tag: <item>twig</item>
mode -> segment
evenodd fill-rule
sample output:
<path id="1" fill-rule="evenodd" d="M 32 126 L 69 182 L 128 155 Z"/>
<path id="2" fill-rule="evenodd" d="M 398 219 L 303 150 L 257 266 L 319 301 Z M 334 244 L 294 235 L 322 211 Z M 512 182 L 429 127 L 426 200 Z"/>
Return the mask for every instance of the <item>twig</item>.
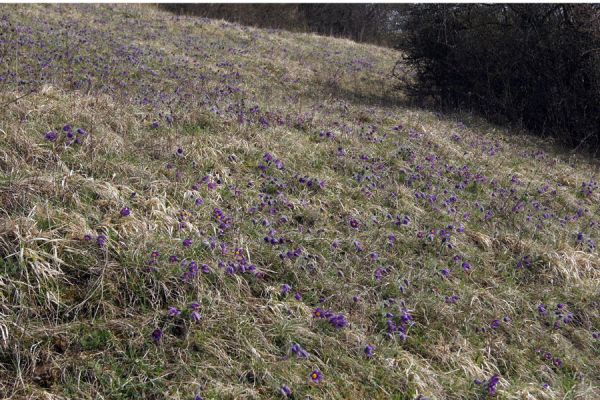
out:
<path id="1" fill-rule="evenodd" d="M 21 99 L 34 93 L 34 90 L 31 91 L 21 96 L 16 98 L 16 99 L 10 101 L 6 103 L 0 105 L 0 107 L 4 107 L 10 104 L 15 103 Z"/>

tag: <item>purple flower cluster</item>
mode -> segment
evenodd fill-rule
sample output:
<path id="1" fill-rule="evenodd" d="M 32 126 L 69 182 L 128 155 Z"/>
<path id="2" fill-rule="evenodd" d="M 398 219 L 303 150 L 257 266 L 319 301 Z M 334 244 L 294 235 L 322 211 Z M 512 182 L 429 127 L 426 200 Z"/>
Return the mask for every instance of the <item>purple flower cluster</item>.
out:
<path id="1" fill-rule="evenodd" d="M 598 187 L 598 186 L 597 182 L 591 181 L 587 182 L 582 182 L 581 192 L 584 197 L 591 197 L 594 192 Z"/>
<path id="2" fill-rule="evenodd" d="M 214 208 L 213 213 L 214 219 L 218 222 L 219 226 L 219 231 L 220 235 L 224 235 L 225 231 L 232 227 L 233 220 L 231 217 L 226 215 L 220 208 Z"/>
<path id="3" fill-rule="evenodd" d="M 108 238 L 105 234 L 101 234 L 97 236 L 95 240 L 96 244 L 99 248 L 105 248 Z M 88 234 L 84 235 L 83 240 L 87 242 L 91 242 L 93 240 L 93 236 L 91 234 Z"/>
<path id="4" fill-rule="evenodd" d="M 596 247 L 595 241 L 593 239 L 589 238 L 585 242 L 585 237 L 583 233 L 579 232 L 577 235 L 576 241 L 578 245 L 583 245 L 584 241 L 587 245 L 587 249 L 590 253 L 594 251 Z"/>
<path id="5" fill-rule="evenodd" d="M 391 339 L 396 335 L 403 341 L 407 339 L 408 332 L 410 328 L 415 325 L 412 316 L 408 310 L 402 308 L 399 315 L 396 315 L 390 312 L 385 313 L 386 323 L 387 337 Z"/>
<path id="6" fill-rule="evenodd" d="M 275 237 L 276 231 L 277 230 L 271 229 L 270 229 L 267 235 L 263 239 L 265 243 L 270 243 L 268 244 L 275 245 L 284 244 L 287 240 L 283 237 L 278 237 L 280 238 Z"/>
<path id="7" fill-rule="evenodd" d="M 284 165 L 282 161 L 278 159 L 275 159 L 273 155 L 272 154 L 268 152 L 264 154 L 263 159 L 266 164 L 267 165 L 259 165 L 259 169 L 263 170 L 261 171 L 266 171 L 266 170 L 269 166 L 274 165 L 276 169 L 280 170 L 284 170 Z"/>
<path id="8" fill-rule="evenodd" d="M 335 135 L 333 132 L 329 131 L 320 131 L 319 133 L 319 137 L 328 139 L 333 140 L 335 139 Z"/>
<path id="9" fill-rule="evenodd" d="M 343 314 L 335 314 L 329 310 L 324 310 L 320 308 L 316 308 L 313 312 L 313 316 L 318 319 L 326 319 L 333 328 L 337 329 L 341 329 L 347 326 L 348 322 Z"/>
<path id="10" fill-rule="evenodd" d="M 70 146 L 76 144 L 81 144 L 88 133 L 82 128 L 73 129 L 71 125 L 68 124 L 63 126 L 62 131 L 63 135 L 62 140 L 66 146 Z M 56 142 L 61 138 L 59 134 L 55 131 L 49 131 L 44 134 L 44 140 L 51 142 Z"/>
<path id="11" fill-rule="evenodd" d="M 567 325 L 573 322 L 574 318 L 574 314 L 571 312 L 567 312 L 564 303 L 558 303 L 554 311 L 554 315 L 555 321 L 553 325 L 555 329 L 560 329 L 561 326 Z"/>
<path id="12" fill-rule="evenodd" d="M 297 249 L 287 251 L 287 252 L 279 254 L 280 259 L 283 260 L 287 259 L 292 260 L 296 259 L 301 256 L 303 252 L 301 248 L 295 248 Z"/>
<path id="13" fill-rule="evenodd" d="M 542 350 L 543 349 L 536 349 L 536 353 L 538 353 L 543 361 L 547 362 L 548 363 L 552 366 L 557 368 L 561 368 L 563 365 L 563 361 L 558 357 L 554 357 L 550 352 Z"/>
<path id="14" fill-rule="evenodd" d="M 488 396 L 495 396 L 497 393 L 497 386 L 500 381 L 500 376 L 495 374 L 486 381 L 482 381 L 478 379 L 477 379 L 473 382 L 477 385 L 484 385 L 486 392 Z"/>

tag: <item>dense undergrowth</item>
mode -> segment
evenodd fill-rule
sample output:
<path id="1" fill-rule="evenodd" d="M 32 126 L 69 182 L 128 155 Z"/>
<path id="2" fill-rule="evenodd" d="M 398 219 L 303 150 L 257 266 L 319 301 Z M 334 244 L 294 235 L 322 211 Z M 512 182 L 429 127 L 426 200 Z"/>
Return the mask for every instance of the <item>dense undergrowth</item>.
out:
<path id="1" fill-rule="evenodd" d="M 391 50 L 311 35 L 254 29 L 212 20 L 174 16 L 147 6 L 0 6 L 0 172 L 0 393 L 3 398 L 206 399 L 276 398 L 347 399 L 599 398 L 600 314 L 598 239 L 598 164 L 535 139 L 516 135 L 467 116 L 461 119 L 406 107 L 386 82 L 399 54 Z"/>

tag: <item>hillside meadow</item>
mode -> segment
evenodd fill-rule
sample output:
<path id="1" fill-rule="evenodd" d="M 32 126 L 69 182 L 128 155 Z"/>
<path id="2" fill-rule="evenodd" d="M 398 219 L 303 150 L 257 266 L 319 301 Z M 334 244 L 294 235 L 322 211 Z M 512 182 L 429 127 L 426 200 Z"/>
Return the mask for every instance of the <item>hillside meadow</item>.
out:
<path id="1" fill-rule="evenodd" d="M 600 235 L 599 162 L 519 132 L 502 129 L 469 115 L 447 115 L 409 105 L 398 91 L 391 74 L 400 53 L 390 49 L 309 34 L 251 28 L 217 20 L 177 16 L 148 5 L 0 5 L 0 398 L 14 399 L 600 399 L 600 261 L 596 244 Z"/>

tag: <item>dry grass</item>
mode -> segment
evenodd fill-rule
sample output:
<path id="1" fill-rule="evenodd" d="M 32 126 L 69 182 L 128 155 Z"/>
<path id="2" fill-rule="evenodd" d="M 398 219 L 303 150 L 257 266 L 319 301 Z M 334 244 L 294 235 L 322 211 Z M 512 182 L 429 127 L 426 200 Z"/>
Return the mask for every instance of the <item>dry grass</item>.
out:
<path id="1" fill-rule="evenodd" d="M 600 342 L 591 335 L 600 330 L 600 271 L 598 253 L 586 241 L 598 239 L 600 189 L 584 196 L 581 182 L 598 181 L 598 162 L 567 153 L 547 143 L 495 127 L 470 116 L 445 116 L 404 106 L 388 78 L 398 54 L 391 50 L 313 35 L 263 31 L 215 21 L 175 17 L 147 6 L 0 6 L 15 31 L 0 44 L 1 91 L 0 135 L 0 394 L 6 399 L 126 399 L 193 399 L 196 394 L 215 399 L 277 399 L 282 385 L 290 386 L 296 399 L 394 398 L 469 399 L 487 397 L 486 380 L 498 373 L 498 399 L 599 399 Z M 345 316 L 349 324 L 339 330 L 312 315 L 317 306 Z M 388 335 L 386 318 L 398 323 L 406 310 L 414 322 L 403 341 L 398 332 Z M 66 146 L 61 128 L 67 123 L 87 130 L 81 144 Z M 190 260 L 207 265 L 210 271 L 183 280 Z M 554 312 L 560 302 L 573 318 L 556 330 Z M 260 170 L 266 152 L 283 162 L 282 170 L 272 164 Z M 222 232 L 214 208 L 220 208 L 232 223 Z M 311 355 L 299 360 L 289 349 L 297 342 Z M 188 305 L 198 301 L 201 320 L 193 323 Z M 319 384 L 308 382 L 313 368 L 325 376 Z M 57 142 L 44 141 L 45 131 L 60 132 Z M 543 358 L 544 351 L 563 362 L 559 368 Z M 301 248 L 301 256 L 281 259 L 280 254 Z M 150 337 L 157 327 L 165 333 L 157 344 Z M 264 236 L 286 239 L 282 244 L 266 244 Z M 366 345 L 376 346 L 372 359 L 363 356 Z M 60 58 L 67 50 L 85 61 Z M 169 307 L 177 307 L 183 314 L 169 317 Z M 528 255 L 531 261 L 521 269 L 516 264 Z M 283 283 L 293 287 L 287 295 L 280 294 Z M 546 305 L 548 316 L 538 313 L 538 304 Z M 47 55 L 53 67 L 39 68 Z M 455 305 L 444 301 L 451 295 L 459 296 Z M 243 273 L 238 268 L 250 265 L 257 270 Z M 450 232 L 451 248 L 440 231 Z M 95 241 L 102 234 L 107 239 L 101 247 Z M 92 83 L 76 86 L 82 76 Z M 47 70 L 45 83 L 35 79 Z M 128 206 L 131 216 L 119 215 Z M 463 272 L 463 260 L 472 266 Z"/>

